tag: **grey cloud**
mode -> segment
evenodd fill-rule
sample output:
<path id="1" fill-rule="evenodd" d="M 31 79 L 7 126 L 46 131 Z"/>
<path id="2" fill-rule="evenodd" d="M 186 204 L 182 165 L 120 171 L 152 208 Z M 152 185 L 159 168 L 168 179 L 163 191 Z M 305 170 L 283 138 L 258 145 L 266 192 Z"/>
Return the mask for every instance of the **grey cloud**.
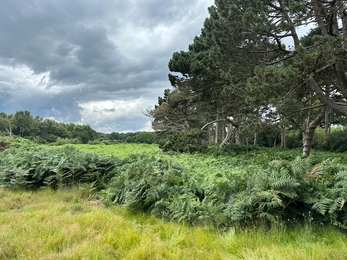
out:
<path id="1" fill-rule="evenodd" d="M 160 0 L 148 0 L 138 1 L 132 0 L 132 7 L 127 10 L 129 15 L 135 17 L 134 23 L 140 24 L 147 27 L 152 27 L 160 23 L 167 25 L 172 24 L 172 22 L 178 21 L 186 14 L 186 10 L 195 10 L 197 1 L 173 0 L 168 0 L 164 1 Z"/>
<path id="2" fill-rule="evenodd" d="M 129 119 L 125 117 L 123 118 L 119 118 L 115 120 L 105 121 L 101 124 L 100 125 L 96 124 L 96 128 L 101 130 L 99 131 L 104 132 L 135 132 L 141 130 L 149 130 L 148 127 L 148 119 L 144 116 L 140 116 L 134 119 Z"/>
<path id="3" fill-rule="evenodd" d="M 26 109 L 35 114 L 45 117 L 53 117 L 62 121 L 78 122 L 81 117 L 81 109 L 79 103 L 84 102 L 108 100 L 130 100 L 142 97 L 155 102 L 159 93 L 170 86 L 167 79 L 167 64 L 173 52 L 181 49 L 185 49 L 199 31 L 207 14 L 206 8 L 214 1 L 152 0 L 130 1 L 112 0 L 57 0 L 53 1 L 41 0 L 5 0 L 1 2 L 0 15 L 0 66 L 13 68 L 15 75 L 6 75 L 10 70 L 0 70 L 0 107 L 4 112 L 13 113 L 17 110 Z M 144 118 L 142 123 L 123 119 L 119 129 L 137 129 L 148 119 Z M 32 70 L 32 75 L 26 71 L 24 76 L 16 75 L 22 70 Z M 32 80 L 36 76 L 41 78 Z M 100 124 L 97 128 L 104 128 Z"/>

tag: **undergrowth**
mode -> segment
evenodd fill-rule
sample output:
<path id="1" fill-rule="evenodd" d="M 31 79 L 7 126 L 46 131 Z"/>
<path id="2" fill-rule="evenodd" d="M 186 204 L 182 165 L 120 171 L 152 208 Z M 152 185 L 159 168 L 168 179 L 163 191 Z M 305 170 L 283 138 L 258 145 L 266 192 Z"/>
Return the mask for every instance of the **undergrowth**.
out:
<path id="1" fill-rule="evenodd" d="M 218 229 L 226 229 L 233 226 L 247 227 L 254 226 L 277 226 L 283 224 L 289 225 L 300 223 L 331 224 L 347 230 L 347 166 L 340 158 L 324 159 L 321 153 L 306 159 L 294 156 L 291 151 L 273 154 L 271 150 L 264 150 L 264 155 L 257 150 L 247 151 L 238 155 L 210 156 L 199 154 L 191 155 L 155 153 L 138 153 L 121 158 L 100 153 L 84 152 L 72 146 L 60 148 L 34 145 L 27 141 L 15 140 L 8 148 L 1 152 L 0 163 L 0 185 L 12 189 L 25 189 L 36 190 L 46 186 L 55 189 L 87 183 L 91 190 L 98 193 L 98 197 L 107 205 L 113 204 L 120 205 L 133 212 L 145 212 L 164 220 L 175 221 L 191 225 L 203 225 L 212 226 Z"/>

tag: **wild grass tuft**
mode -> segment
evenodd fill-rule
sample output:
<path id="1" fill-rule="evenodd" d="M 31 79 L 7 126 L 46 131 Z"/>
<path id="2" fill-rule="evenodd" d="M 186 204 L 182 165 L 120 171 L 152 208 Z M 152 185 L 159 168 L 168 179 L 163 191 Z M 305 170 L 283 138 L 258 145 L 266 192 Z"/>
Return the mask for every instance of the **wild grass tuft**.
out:
<path id="1" fill-rule="evenodd" d="M 243 229 L 235 227 L 221 232 L 205 227 L 192 227 L 181 224 L 161 221 L 144 213 L 134 213 L 116 206 L 106 208 L 96 200 L 93 194 L 87 197 L 82 188 L 56 190 L 42 189 L 35 192 L 0 190 L 0 255 L 0 259 L 138 259 L 233 259 L 346 259 L 347 247 L 346 236 L 335 227 L 309 225 L 286 227 L 280 225 L 271 229 L 263 228 L 255 228 Z"/>

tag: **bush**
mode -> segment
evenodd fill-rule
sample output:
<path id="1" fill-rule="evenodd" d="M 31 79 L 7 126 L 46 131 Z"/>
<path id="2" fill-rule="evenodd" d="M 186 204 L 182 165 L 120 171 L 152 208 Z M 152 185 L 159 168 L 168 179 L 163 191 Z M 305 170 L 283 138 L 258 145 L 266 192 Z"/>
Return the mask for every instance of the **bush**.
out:
<path id="1" fill-rule="evenodd" d="M 217 155 L 233 155 L 233 156 L 241 154 L 246 153 L 253 151 L 258 151 L 263 148 L 258 147 L 260 146 L 246 145 L 228 144 L 221 149 L 220 150 L 219 145 L 213 145 L 209 146 L 206 152 L 210 154 Z"/>
<path id="2" fill-rule="evenodd" d="M 329 137 L 329 143 L 328 148 L 330 151 L 339 152 L 346 152 L 347 150 L 347 137 L 346 139 L 347 134 L 347 130 L 345 129 L 341 130 L 337 130 L 333 131 L 332 132 Z"/>
<path id="3" fill-rule="evenodd" d="M 158 143 L 160 149 L 164 151 L 186 152 L 191 153 L 198 151 L 206 150 L 207 146 L 204 143 L 204 139 L 203 137 L 204 133 L 198 129 L 189 129 L 184 132 L 174 132 L 170 131 L 164 132 L 159 134 L 157 143 Z"/>
<path id="4" fill-rule="evenodd" d="M 9 148 L 10 147 L 10 143 L 4 140 L 0 140 L 0 152 L 1 152 Z"/>
<path id="5" fill-rule="evenodd" d="M 77 138 L 75 138 L 71 139 L 58 137 L 56 140 L 56 143 L 54 144 L 59 145 L 74 144 L 79 144 L 82 142 Z"/>
<path id="6" fill-rule="evenodd" d="M 35 143 L 38 144 L 46 144 L 48 143 L 47 140 L 46 140 L 43 138 L 39 136 L 29 136 L 25 138 L 29 140 L 30 140 Z"/>
<path id="7" fill-rule="evenodd" d="M 287 148 L 292 149 L 297 148 L 301 148 L 303 145 L 302 140 L 303 142 L 302 136 L 302 132 L 298 130 L 294 131 L 290 131 L 287 136 L 286 139 L 286 144 Z"/>

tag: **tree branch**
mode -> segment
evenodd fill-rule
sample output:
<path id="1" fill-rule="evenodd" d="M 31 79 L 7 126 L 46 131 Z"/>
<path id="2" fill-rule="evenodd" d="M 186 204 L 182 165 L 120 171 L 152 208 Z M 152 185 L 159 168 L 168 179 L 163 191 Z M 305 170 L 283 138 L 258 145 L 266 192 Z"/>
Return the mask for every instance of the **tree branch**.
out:
<path id="1" fill-rule="evenodd" d="M 337 112 L 339 114 L 345 116 L 347 116 L 347 110 L 343 108 L 337 104 L 327 96 L 326 96 L 322 90 L 317 84 L 313 77 L 311 75 L 308 79 L 310 86 L 315 93 L 316 93 L 320 100 L 333 110 Z"/>
<path id="2" fill-rule="evenodd" d="M 201 129 L 202 130 L 207 126 L 214 123 L 219 122 L 226 121 L 226 119 L 219 119 L 212 121 L 205 124 Z"/>

